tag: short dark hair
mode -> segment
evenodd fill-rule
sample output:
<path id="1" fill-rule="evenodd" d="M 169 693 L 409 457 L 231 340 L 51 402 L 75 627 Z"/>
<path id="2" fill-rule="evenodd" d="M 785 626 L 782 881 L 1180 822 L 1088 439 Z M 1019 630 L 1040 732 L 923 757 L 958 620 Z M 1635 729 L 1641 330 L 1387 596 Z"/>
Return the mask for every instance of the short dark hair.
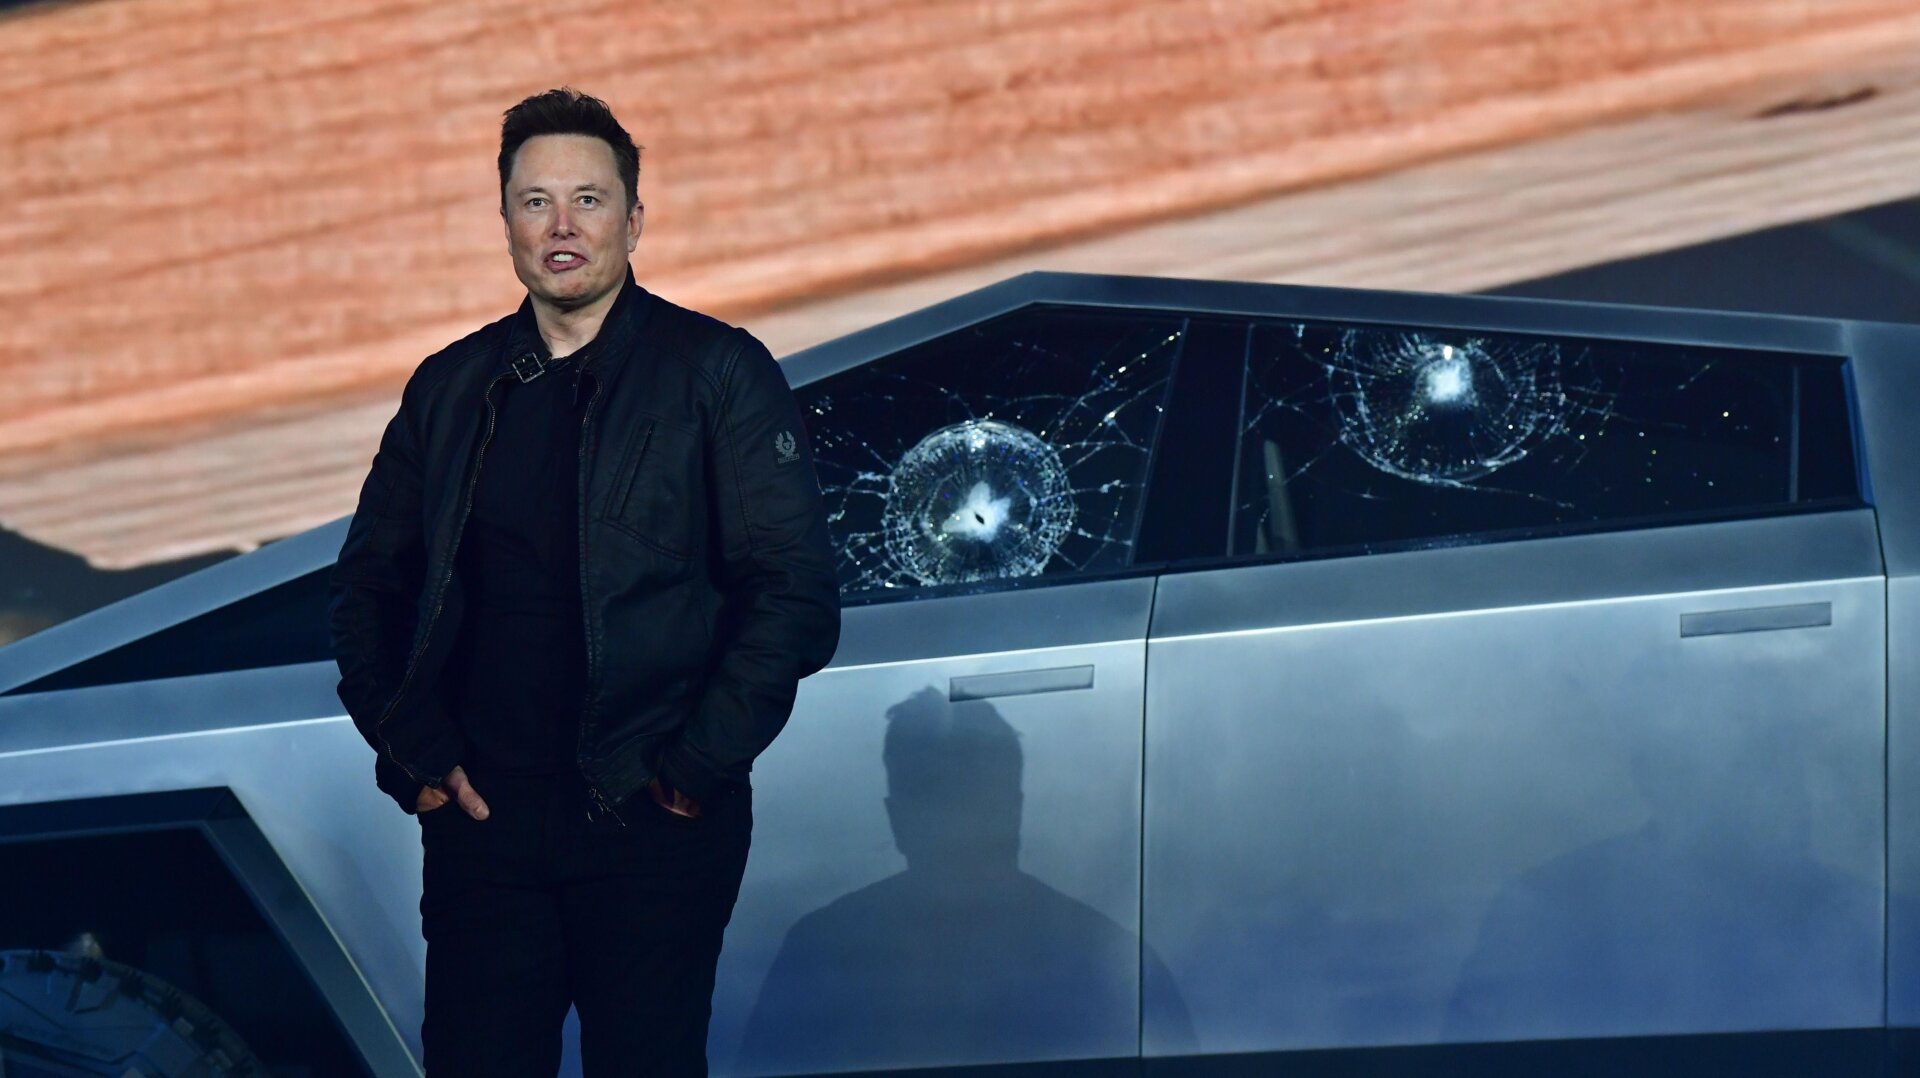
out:
<path id="1" fill-rule="evenodd" d="M 629 212 L 638 202 L 637 189 L 640 149 L 616 119 L 604 101 L 568 87 L 562 87 L 528 97 L 506 111 L 503 118 L 498 164 L 503 208 L 506 204 L 506 186 L 518 150 L 529 139 L 540 135 L 574 134 L 599 138 L 611 147 L 620 178 L 626 190 Z"/>

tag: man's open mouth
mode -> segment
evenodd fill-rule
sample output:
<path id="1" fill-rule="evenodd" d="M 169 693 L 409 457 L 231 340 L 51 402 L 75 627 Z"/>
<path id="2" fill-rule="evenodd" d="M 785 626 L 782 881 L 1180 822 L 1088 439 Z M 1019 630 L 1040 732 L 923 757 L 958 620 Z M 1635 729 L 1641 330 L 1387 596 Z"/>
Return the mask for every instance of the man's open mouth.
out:
<path id="1" fill-rule="evenodd" d="M 570 269 L 583 264 L 587 261 L 583 256 L 575 252 L 565 251 L 559 251 L 548 255 L 544 261 L 547 267 L 552 270 L 559 271 Z"/>

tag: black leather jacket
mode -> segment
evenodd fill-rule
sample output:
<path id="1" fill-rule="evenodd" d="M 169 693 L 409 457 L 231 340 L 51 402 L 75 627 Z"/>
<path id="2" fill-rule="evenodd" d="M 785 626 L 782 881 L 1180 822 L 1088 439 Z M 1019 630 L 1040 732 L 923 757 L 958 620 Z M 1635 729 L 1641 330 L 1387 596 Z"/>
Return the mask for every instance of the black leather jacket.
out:
<path id="1" fill-rule="evenodd" d="M 588 660 L 577 763 L 600 808 L 611 813 L 657 774 L 699 801 L 746 782 L 752 761 L 784 727 L 800 680 L 830 660 L 839 634 L 838 590 L 823 504 L 797 402 L 769 351 L 749 333 L 646 293 L 629 274 L 622 297 L 581 362 L 584 407 L 578 484 L 581 583 Z M 489 325 L 424 360 L 410 377 L 372 463 L 332 576 L 329 619 L 342 703 L 377 755 L 376 783 L 411 814 L 421 785 L 437 787 L 467 750 L 438 683 L 464 601 L 454 555 L 495 417 L 491 390 L 503 379 L 537 373 L 542 355 L 528 300 L 517 314 Z"/>

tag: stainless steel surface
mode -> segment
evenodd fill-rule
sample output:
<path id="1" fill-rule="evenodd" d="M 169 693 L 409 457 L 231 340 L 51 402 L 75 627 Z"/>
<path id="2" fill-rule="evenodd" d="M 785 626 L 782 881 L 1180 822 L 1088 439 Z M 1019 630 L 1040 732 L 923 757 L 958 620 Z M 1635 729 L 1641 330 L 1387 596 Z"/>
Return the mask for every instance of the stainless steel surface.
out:
<path id="1" fill-rule="evenodd" d="M 325 708 L 319 698 L 332 696 L 333 677 L 283 680 L 276 696 L 236 696 L 234 706 L 265 714 L 267 721 L 236 728 L 165 732 L 203 700 L 184 696 L 173 681 L 130 686 L 112 703 L 128 736 L 64 748 L 42 744 L 19 748 L 5 738 L 10 724 L 0 717 L 0 805 L 220 786 L 229 787 L 343 949 L 398 1036 L 417 1060 L 424 953 L 417 911 L 421 866 L 417 824 L 371 787 L 368 748 L 346 718 L 303 718 Z"/>
<path id="2" fill-rule="evenodd" d="M 1920 1027 L 1920 824 L 1920 684 L 1920 426 L 1914 422 L 1915 404 L 1920 401 L 1920 327 L 1850 322 L 1846 328 L 1867 484 L 1878 517 L 1888 576 L 1887 827 L 1887 897 L 1886 1022 L 1893 1026 Z"/>
<path id="3" fill-rule="evenodd" d="M 1000 592 L 851 606 L 833 665 L 802 684 L 792 721 L 756 766 L 754 851 L 723 954 L 709 1049 L 718 1075 L 1448 1041 L 1920 1024 L 1920 623 L 1919 328 L 1706 312 L 1036 273 L 793 356 L 784 365 L 796 385 L 1035 302 L 1514 331 L 1847 355 L 1876 508 L 1179 573 L 1134 579 L 1021 581 Z M 232 788 L 416 1055 L 422 968 L 417 825 L 373 788 L 371 754 L 339 710 L 331 662 L 0 698 L 0 804 L 218 785 Z M 0 649 L 0 692 L 332 563 L 345 519 L 189 576 Z M 1831 624 L 1810 631 L 1676 635 L 1682 617 L 1828 607 Z M 1090 687 L 971 699 L 1046 671 L 1097 669 Z"/>
<path id="4" fill-rule="evenodd" d="M 134 997 L 140 975 L 164 977 L 189 965 L 212 964 L 211 994 L 197 1000 L 248 1040 L 264 1023 L 277 1028 L 279 1042 L 329 1040 L 334 1032 L 346 1035 L 343 1047 L 378 1075 L 419 1074 L 407 1046 L 291 873 L 229 790 L 218 787 L 0 805 L 0 863 L 23 875 L 6 881 L 9 917 L 0 919 L 0 950 L 52 946 L 48 926 L 64 922 L 62 931 L 90 933 L 102 959 L 135 970 Z M 147 1074 L 119 1052 L 145 1041 L 144 1058 L 166 1064 L 173 1055 L 149 1040 L 140 1015 L 152 1016 L 137 1000 L 66 1000 L 67 1014 L 42 1012 L 49 1023 L 34 1020 L 35 1004 L 17 993 L 45 992 L 43 1003 L 64 994 L 51 967 L 44 978 L 15 963 L 6 1021 L 23 1054 L 0 1049 L 0 1073 L 42 1074 L 34 1046 L 92 1051 L 88 1059 L 113 1063 L 112 1074 Z M 215 920 L 186 964 L 178 956 L 183 912 L 190 924 L 196 907 L 219 908 L 236 898 L 250 905 L 262 922 Z M 208 1025 L 190 1014 L 174 1031 L 194 1040 Z M 64 960 L 57 965 L 113 995 L 113 988 Z M 129 849 L 169 850 L 167 857 L 128 858 Z M 45 909 L 21 909 L 36 891 L 50 898 Z M 263 976 L 272 979 L 272 995 L 253 1003 Z M 221 967 L 236 960 L 255 975 L 246 979 Z M 49 853 L 64 855 L 62 869 L 45 872 Z M 174 859 L 183 853 L 204 877 Z M 248 950 L 218 944 L 251 940 Z M 92 1040 L 88 1030 L 107 1035 L 108 1044 Z M 213 860 L 191 855 L 202 844 Z"/>
<path id="5" fill-rule="evenodd" d="M 1829 626 L 1832 622 L 1831 604 L 1823 602 L 1788 606 L 1763 607 L 1682 614 L 1679 634 L 1684 638 L 1746 632 L 1771 631 Z"/>
<path id="6" fill-rule="evenodd" d="M 374 998 L 359 968 L 342 952 L 337 935 L 315 910 L 304 886 L 292 875 L 279 853 L 265 839 L 250 816 L 225 814 L 205 821 L 200 828 L 229 870 L 239 879 L 277 935 L 284 940 L 351 1043 L 374 1074 L 407 1075 L 418 1071 L 407 1038 L 394 1026 L 387 1011 Z"/>
<path id="7" fill-rule="evenodd" d="M 1890 1026 L 1920 1027 L 1920 575 L 1890 575 L 1887 586 L 1888 647 L 1887 772 L 1888 882 L 1886 1020 Z"/>
<path id="8" fill-rule="evenodd" d="M 1163 589 L 1156 603 L 1153 632 L 1162 636 L 1319 624 L 1392 615 L 1438 614 L 1458 610 L 1578 602 L 1625 594 L 1736 588 L 1780 582 L 1782 565 L 1791 565 L 1798 579 L 1828 579 L 1881 574 L 1882 566 L 1872 510 L 1860 510 L 1457 547 L 1336 559 L 1245 566 L 1226 571 L 1180 575 L 1178 587 Z"/>
<path id="9" fill-rule="evenodd" d="M 999 697 L 1088 689 L 1094 686 L 1094 666 L 1082 665 L 953 678 L 949 682 L 949 701 L 978 700 Z"/>
<path id="10" fill-rule="evenodd" d="M 895 602 L 849 607 L 843 620 L 841 640 L 829 668 L 863 666 L 973 651 L 990 635 L 989 648 L 999 652 L 1036 651 L 1062 645 L 1140 638 L 1134 627 L 1140 612 L 1142 579 L 1070 581 L 986 594 L 950 596 L 934 600 Z M 1058 594 L 1063 586 L 1074 592 L 1073 599 L 1063 601 Z"/>
<path id="11" fill-rule="evenodd" d="M 0 648 L 0 694 L 193 617 L 309 573 L 327 568 L 337 559 L 350 517 L 341 519 L 267 545 L 251 553 L 220 562 L 45 629 Z"/>
<path id="12" fill-rule="evenodd" d="M 338 718 L 341 708 L 333 689 L 340 674 L 331 661 L 171 678 L 160 681 L 118 683 L 0 698 L 0 758 L 40 751 L 66 750 L 103 742 L 158 740 L 200 733 L 231 732 L 245 727 Z"/>
<path id="13" fill-rule="evenodd" d="M 1257 577 L 1240 569 L 1162 579 L 1161 608 L 1184 611 L 1177 633 L 1157 622 L 1149 644 L 1143 912 L 1146 941 L 1164 957 L 1205 1052 L 1466 1041 L 1873 1026 L 1882 1020 L 1884 585 L 1878 574 L 1809 580 L 1805 562 L 1777 556 L 1772 584 L 1676 592 L 1651 557 L 1643 560 L 1659 589 L 1619 585 L 1615 596 L 1528 604 L 1481 594 L 1472 550 L 1401 554 L 1331 620 L 1302 620 L 1300 595 L 1331 594 L 1334 564 L 1298 564 Z M 1673 629 L 1682 613 L 1714 608 L 1831 603 L 1834 624 L 1824 631 L 1678 638 Z M 1213 595 L 1231 578 L 1244 601 L 1209 630 L 1191 593 Z M 1162 998 L 1150 982 L 1143 999 L 1144 1052 L 1163 1055 Z M 1844 515 L 1823 518 L 1834 546 L 1848 546 L 1855 524 Z M 1515 562 L 1553 555 L 1529 543 L 1490 548 Z M 1274 629 L 1249 629 L 1242 614 L 1254 602 L 1273 610 Z M 1628 556 L 1653 533 L 1609 536 Z M 1401 584 L 1424 575 L 1428 593 L 1409 598 Z"/>
<path id="14" fill-rule="evenodd" d="M 793 718 L 754 768 L 756 830 L 748 871 L 723 952 L 710 1043 L 714 1062 L 724 1073 L 767 1074 L 1133 1055 L 1137 1050 L 1140 757 L 1143 645 L 1154 581 L 1144 578 L 1119 585 L 1129 600 L 1123 615 L 1112 592 L 1091 603 L 1074 587 L 981 597 L 969 603 L 971 644 L 914 660 L 833 667 L 803 682 Z M 1100 669 L 1092 689 L 953 702 L 947 690 L 952 680 L 1092 665 Z M 1051 623 L 1079 626 L 1086 643 L 1012 652 L 997 649 L 1009 616 L 1038 616 L 1042 598 Z M 948 599 L 846 610 L 850 629 L 909 610 L 927 621 L 946 621 Z"/>
<path id="15" fill-rule="evenodd" d="M 1845 347 L 1856 392 L 1860 452 L 1864 459 L 1869 501 L 1875 505 L 1880 521 L 1888 574 L 1896 576 L 1920 573 L 1920 426 L 1914 423 L 1915 402 L 1920 402 L 1920 326 L 1843 322 Z"/>

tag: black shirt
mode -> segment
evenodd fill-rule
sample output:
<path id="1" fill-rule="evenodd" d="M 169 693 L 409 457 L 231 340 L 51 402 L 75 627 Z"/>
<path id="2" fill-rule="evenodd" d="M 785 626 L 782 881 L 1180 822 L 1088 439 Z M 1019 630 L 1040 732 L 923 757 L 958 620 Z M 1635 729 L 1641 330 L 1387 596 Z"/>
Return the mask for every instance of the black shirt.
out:
<path id="1" fill-rule="evenodd" d="M 560 360 L 551 360 L 527 310 L 515 353 L 535 352 L 545 369 L 528 382 L 510 374 L 492 388 L 496 412 L 454 566 L 468 601 L 445 674 L 454 719 L 472 746 L 473 764 L 497 774 L 557 774 L 574 771 L 585 674 L 585 630 L 582 613 L 577 506 L 581 419 L 595 383 L 579 367 L 594 343 Z"/>

